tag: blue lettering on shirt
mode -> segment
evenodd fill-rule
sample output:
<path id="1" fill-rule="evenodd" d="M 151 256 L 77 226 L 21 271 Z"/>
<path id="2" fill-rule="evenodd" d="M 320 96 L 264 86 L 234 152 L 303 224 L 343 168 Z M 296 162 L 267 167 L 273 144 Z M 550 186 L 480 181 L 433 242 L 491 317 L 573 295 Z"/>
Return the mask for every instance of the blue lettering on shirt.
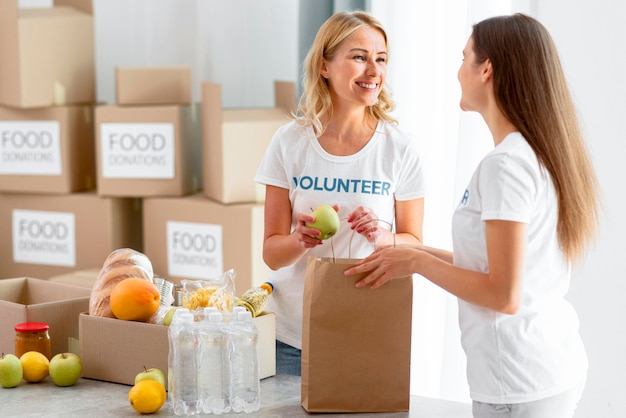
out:
<path id="1" fill-rule="evenodd" d="M 345 179 L 337 178 L 303 176 L 301 177 L 293 177 L 295 187 L 304 190 L 311 190 L 342 193 L 354 193 L 390 196 L 391 183 L 377 180 Z"/>
<path id="2" fill-rule="evenodd" d="M 469 191 L 470 190 L 466 189 L 463 195 L 461 202 L 461 204 L 465 206 L 467 204 L 469 197 Z"/>

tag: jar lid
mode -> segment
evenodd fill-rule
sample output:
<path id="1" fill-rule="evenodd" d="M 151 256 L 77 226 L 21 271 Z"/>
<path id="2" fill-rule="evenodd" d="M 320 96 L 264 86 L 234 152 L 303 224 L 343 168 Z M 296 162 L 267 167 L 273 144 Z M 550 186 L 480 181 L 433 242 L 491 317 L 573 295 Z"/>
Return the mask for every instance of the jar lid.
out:
<path id="1" fill-rule="evenodd" d="M 49 324 L 42 322 L 27 322 L 23 323 L 15 325 L 15 332 L 24 332 L 28 333 L 41 332 L 48 331 L 50 327 Z"/>

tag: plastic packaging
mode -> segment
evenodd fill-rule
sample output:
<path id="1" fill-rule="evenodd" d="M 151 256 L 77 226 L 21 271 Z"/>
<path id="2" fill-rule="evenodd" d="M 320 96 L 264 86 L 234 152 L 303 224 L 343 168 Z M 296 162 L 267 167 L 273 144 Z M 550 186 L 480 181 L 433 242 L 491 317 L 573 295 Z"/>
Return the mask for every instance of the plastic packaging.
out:
<path id="1" fill-rule="evenodd" d="M 230 400 L 230 374 L 229 341 L 228 334 L 224 328 L 222 312 L 211 312 L 211 308 L 205 308 L 205 317 L 201 323 L 199 333 L 201 342 L 200 357 L 200 394 L 203 412 L 209 414 L 217 414 L 228 413 L 231 409 Z"/>
<path id="2" fill-rule="evenodd" d="M 231 324 L 230 330 L 231 348 L 231 374 L 232 382 L 231 405 L 233 412 L 243 412 L 248 413 L 260 410 L 260 391 L 259 368 L 258 345 L 258 331 L 252 320 L 252 314 L 248 311 L 238 312 L 236 319 Z"/>
<path id="3" fill-rule="evenodd" d="M 170 398 L 170 403 L 176 415 L 193 415 L 202 413 L 199 391 L 199 354 L 197 332 L 197 327 L 192 313 L 183 311 L 176 312 L 168 330 L 169 349 L 168 362 L 168 390 Z"/>
<path id="4" fill-rule="evenodd" d="M 256 317 L 263 312 L 267 304 L 269 296 L 273 291 L 273 284 L 266 282 L 259 287 L 254 287 L 248 290 L 236 301 L 235 305 L 245 307 L 252 315 L 252 317 Z"/>

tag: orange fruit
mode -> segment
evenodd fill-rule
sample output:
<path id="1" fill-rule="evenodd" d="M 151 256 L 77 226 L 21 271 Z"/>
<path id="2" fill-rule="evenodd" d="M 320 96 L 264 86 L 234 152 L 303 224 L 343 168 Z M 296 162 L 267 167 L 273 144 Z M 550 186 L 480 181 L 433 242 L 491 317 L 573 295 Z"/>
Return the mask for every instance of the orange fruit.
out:
<path id="1" fill-rule="evenodd" d="M 43 381 L 49 374 L 49 359 L 43 354 L 36 351 L 29 351 L 21 355 L 20 360 L 23 370 L 23 379 L 30 383 L 35 383 Z"/>
<path id="2" fill-rule="evenodd" d="M 160 301 L 160 295 L 158 289 L 155 284 L 147 280 L 139 278 L 127 278 L 116 284 L 111 293 L 110 298 L 110 307 L 112 312 L 118 319 L 138 321 L 146 321 L 156 312 L 159 307 Z"/>
<path id="3" fill-rule="evenodd" d="M 134 410 L 143 414 L 150 414 L 158 411 L 165 402 L 167 397 L 164 386 L 159 381 L 147 379 L 139 382 L 130 389 L 128 396 L 129 401 Z"/>

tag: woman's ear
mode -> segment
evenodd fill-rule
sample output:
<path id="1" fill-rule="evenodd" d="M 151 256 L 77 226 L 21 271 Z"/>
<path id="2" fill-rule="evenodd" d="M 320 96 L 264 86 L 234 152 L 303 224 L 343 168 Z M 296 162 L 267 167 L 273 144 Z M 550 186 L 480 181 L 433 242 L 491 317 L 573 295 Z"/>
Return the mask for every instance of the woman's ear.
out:
<path id="1" fill-rule="evenodd" d="M 327 68 L 326 61 L 327 60 L 323 59 L 321 64 L 320 73 L 325 79 L 328 79 L 329 77 L 329 73 Z"/>
<path id="2" fill-rule="evenodd" d="M 486 59 L 482 64 L 481 75 L 483 83 L 484 82 L 491 80 L 493 76 L 493 68 L 490 59 Z"/>

